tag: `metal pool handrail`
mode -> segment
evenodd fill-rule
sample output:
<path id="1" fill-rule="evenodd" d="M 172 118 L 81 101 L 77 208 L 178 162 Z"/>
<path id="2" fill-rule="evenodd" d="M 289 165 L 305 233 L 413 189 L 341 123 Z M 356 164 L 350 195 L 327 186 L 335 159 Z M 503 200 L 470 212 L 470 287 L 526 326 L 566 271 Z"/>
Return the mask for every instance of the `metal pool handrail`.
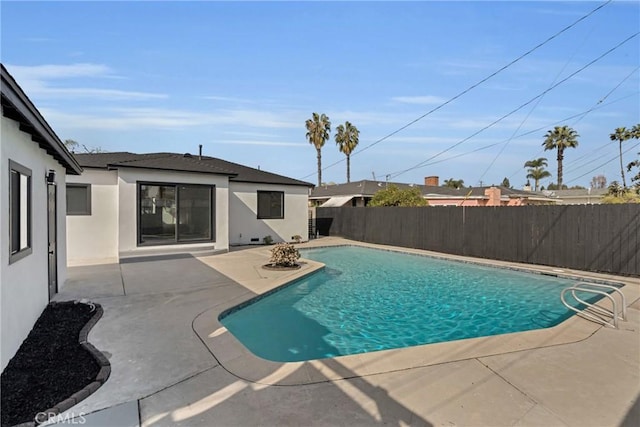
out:
<path id="1" fill-rule="evenodd" d="M 621 314 L 622 314 L 621 319 L 626 322 L 627 318 L 627 307 L 625 297 L 624 295 L 618 287 L 610 285 L 595 283 L 581 282 L 575 285 L 576 286 L 585 289 L 582 285 L 593 288 L 608 289 L 612 291 L 616 294 L 620 296 Z"/>
<path id="2" fill-rule="evenodd" d="M 585 305 L 593 311 L 599 314 L 612 317 L 614 328 L 618 329 L 618 319 L 626 320 L 626 304 L 625 297 L 619 289 L 613 286 L 608 285 L 588 283 L 583 282 L 564 289 L 561 293 L 560 297 L 562 302 L 567 308 L 592 320 L 605 326 L 612 326 L 609 322 L 584 310 L 580 310 L 566 303 L 565 294 L 571 290 L 572 297 L 578 302 Z M 577 296 L 576 291 L 586 292 L 603 296 L 609 299 L 612 304 L 612 312 L 606 309 L 587 302 Z M 620 295 L 622 308 L 621 313 L 620 317 L 616 300 L 607 292 L 599 290 L 593 288 L 609 289 Z"/>

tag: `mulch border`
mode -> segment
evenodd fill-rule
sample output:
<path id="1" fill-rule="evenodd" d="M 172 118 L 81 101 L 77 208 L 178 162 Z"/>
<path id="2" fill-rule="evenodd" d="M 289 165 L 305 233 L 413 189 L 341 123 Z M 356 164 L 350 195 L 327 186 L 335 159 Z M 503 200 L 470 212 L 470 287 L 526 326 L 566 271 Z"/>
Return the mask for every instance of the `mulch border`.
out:
<path id="1" fill-rule="evenodd" d="M 38 419 L 13 426 L 16 427 L 35 427 L 66 411 L 88 397 L 100 388 L 106 382 L 110 375 L 111 371 L 111 366 L 106 356 L 88 341 L 88 334 L 104 314 L 104 311 L 101 305 L 96 303 L 68 301 L 60 302 L 53 301 L 51 304 L 71 304 L 82 303 L 94 306 L 96 310 L 94 314 L 81 330 L 79 334 L 79 342 L 80 346 L 90 353 L 99 365 L 100 369 L 94 381 L 89 384 L 82 389 L 53 407 L 38 414 L 46 414 L 46 419 Z"/>

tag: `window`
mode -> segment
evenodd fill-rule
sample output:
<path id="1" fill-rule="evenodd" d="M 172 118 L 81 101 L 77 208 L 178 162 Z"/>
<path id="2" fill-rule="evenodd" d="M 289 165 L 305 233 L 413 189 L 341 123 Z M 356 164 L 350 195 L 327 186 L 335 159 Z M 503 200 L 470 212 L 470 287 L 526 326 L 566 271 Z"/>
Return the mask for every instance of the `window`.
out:
<path id="1" fill-rule="evenodd" d="M 91 215 L 91 184 L 67 184 L 66 191 L 67 215 Z"/>
<path id="2" fill-rule="evenodd" d="M 10 185 L 9 194 L 10 198 L 9 215 L 10 225 L 9 229 L 10 239 L 10 256 L 9 263 L 13 263 L 26 256 L 32 253 L 31 244 L 31 171 L 23 166 L 10 160 L 9 162 L 10 180 Z"/>
<path id="3" fill-rule="evenodd" d="M 213 240 L 215 236 L 214 229 L 214 191 L 215 187 L 202 185 L 164 184 L 140 183 L 138 192 L 139 196 L 139 244 L 170 244 Z"/>
<path id="4" fill-rule="evenodd" d="M 284 219 L 284 192 L 272 191 L 257 191 L 258 200 L 257 219 Z"/>

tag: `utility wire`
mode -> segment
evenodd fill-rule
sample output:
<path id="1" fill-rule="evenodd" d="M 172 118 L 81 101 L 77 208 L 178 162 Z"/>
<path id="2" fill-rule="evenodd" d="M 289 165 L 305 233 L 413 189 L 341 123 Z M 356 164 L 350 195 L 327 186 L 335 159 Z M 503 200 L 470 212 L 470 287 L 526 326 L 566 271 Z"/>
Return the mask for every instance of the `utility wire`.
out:
<path id="1" fill-rule="evenodd" d="M 576 121 L 572 123 L 571 127 L 573 127 L 585 118 L 588 114 L 602 106 L 604 101 L 623 84 L 635 73 L 640 69 L 640 66 L 635 68 L 626 76 L 591 108 L 584 112 L 566 119 L 555 124 L 558 124 L 564 121 L 571 120 L 572 118 L 579 117 Z M 600 150 L 606 146 L 601 146 L 570 162 L 566 166 L 570 166 L 574 164 L 578 161 Z M 508 179 L 512 179 L 516 174 L 522 171 L 526 167 L 522 166 L 511 174 Z M 639 92 L 634 93 L 604 105 L 609 105 L 634 95 Z M 546 151 L 543 149 L 538 152 L 536 156 L 540 155 Z M 592 161 L 585 163 L 587 164 L 593 162 Z"/>
<path id="2" fill-rule="evenodd" d="M 567 181 L 567 183 L 573 182 L 578 180 L 579 179 L 596 171 L 602 167 L 613 161 L 619 160 L 620 157 L 621 156 L 617 155 L 612 158 L 594 168 L 587 172 L 577 177 Z M 639 146 L 640 146 L 640 142 L 639 142 L 625 150 L 622 154 L 625 154 Z"/>
<path id="3" fill-rule="evenodd" d="M 539 98 L 531 108 L 515 130 L 513 132 L 510 138 L 506 140 L 501 148 L 487 167 L 477 180 L 481 183 L 485 176 L 491 169 L 495 163 L 505 150 L 510 143 L 542 101 L 544 96 Z M 553 85 L 557 81 L 573 59 L 578 51 L 583 48 L 586 42 L 593 31 L 593 27 L 588 35 L 583 40 L 581 44 L 566 61 L 564 65 L 556 75 L 550 84 Z"/>
<path id="4" fill-rule="evenodd" d="M 392 177 L 396 177 L 410 171 L 424 166 L 425 163 L 447 152 L 469 140 L 503 120 L 531 103 L 557 87 L 612 52 L 619 48 L 626 43 L 640 34 L 640 32 L 637 32 L 622 41 L 582 67 L 558 82 L 528 101 L 486 126 L 475 132 L 471 135 L 434 155 L 424 161 L 419 163 L 414 166 L 401 171 L 390 174 Z"/>
<path id="5" fill-rule="evenodd" d="M 443 103 L 405 125 L 381 138 L 361 149 L 351 154 L 352 157 L 365 151 L 397 134 L 402 131 L 461 97 L 521 60 L 575 26 L 582 21 L 586 19 L 613 1 L 614 0 L 608 0 L 588 13 L 556 33 L 499 69 L 456 95 Z M 345 159 L 341 159 L 322 169 L 325 170 L 345 161 Z M 303 180 L 315 174 L 314 172 L 300 178 Z"/>
<path id="6" fill-rule="evenodd" d="M 549 126 L 553 126 L 584 115 L 586 111 L 589 112 L 606 107 L 636 95 L 640 92 L 636 92 L 617 99 L 605 104 L 600 104 L 587 110 L 549 124 L 523 133 L 515 136 L 514 139 L 516 139 L 536 133 L 548 128 Z M 424 166 L 430 166 L 469 155 L 481 151 L 494 147 L 507 141 L 506 139 L 505 140 L 479 147 L 470 151 L 454 155 L 425 164 Z M 520 168 L 508 178 L 512 179 L 515 174 L 519 172 L 522 168 Z"/>

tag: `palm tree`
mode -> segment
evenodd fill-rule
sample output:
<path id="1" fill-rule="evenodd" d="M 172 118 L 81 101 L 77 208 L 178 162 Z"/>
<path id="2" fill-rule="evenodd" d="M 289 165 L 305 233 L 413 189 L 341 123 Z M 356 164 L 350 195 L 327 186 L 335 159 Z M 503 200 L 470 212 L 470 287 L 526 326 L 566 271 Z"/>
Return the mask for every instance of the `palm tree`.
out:
<path id="1" fill-rule="evenodd" d="M 456 180 L 452 178 L 448 179 L 447 178 L 444 182 L 444 187 L 459 189 L 464 187 L 464 182 L 462 179 L 458 180 Z"/>
<path id="2" fill-rule="evenodd" d="M 335 140 L 339 147 L 339 150 L 346 155 L 347 165 L 347 183 L 350 183 L 350 156 L 358 144 L 359 140 L 359 130 L 347 120 L 344 125 L 339 125 L 336 130 Z"/>
<path id="3" fill-rule="evenodd" d="M 620 161 L 621 173 L 623 188 L 626 188 L 626 181 L 624 171 L 623 161 L 622 154 L 622 143 L 627 140 L 631 138 L 631 133 L 625 127 L 615 128 L 615 132 L 610 134 L 610 141 L 619 141 L 619 155 Z"/>
<path id="4" fill-rule="evenodd" d="M 555 126 L 553 130 L 549 130 L 546 134 L 543 144 L 545 151 L 550 150 L 557 149 L 558 172 L 558 189 L 562 189 L 563 179 L 563 167 L 562 163 L 564 158 L 564 150 L 567 148 L 574 148 L 579 144 L 577 139 L 579 136 L 575 130 L 565 125 L 566 126 Z"/>
<path id="5" fill-rule="evenodd" d="M 525 162 L 524 166 L 528 168 L 528 173 L 526 177 L 528 179 L 533 179 L 535 182 L 534 191 L 538 192 L 539 188 L 539 182 L 540 180 L 551 176 L 551 173 L 544 169 L 548 164 L 546 158 L 539 158 Z"/>
<path id="6" fill-rule="evenodd" d="M 318 115 L 320 114 L 314 112 L 311 119 L 306 120 L 305 124 L 307 129 L 306 138 L 308 139 L 309 143 L 315 146 L 317 153 L 318 182 L 318 186 L 321 186 L 321 175 L 322 171 L 321 164 L 321 149 L 326 141 L 330 138 L 330 128 L 331 124 L 329 118 L 324 114 Z"/>

